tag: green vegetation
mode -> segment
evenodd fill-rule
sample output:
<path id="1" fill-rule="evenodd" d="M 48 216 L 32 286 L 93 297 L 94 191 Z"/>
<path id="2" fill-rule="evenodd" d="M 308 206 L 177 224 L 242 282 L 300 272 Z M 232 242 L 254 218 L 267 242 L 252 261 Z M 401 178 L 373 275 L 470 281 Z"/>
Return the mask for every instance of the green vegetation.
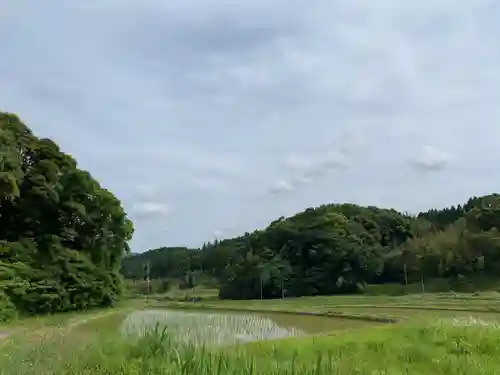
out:
<path id="1" fill-rule="evenodd" d="M 57 144 L 49 139 L 38 138 L 14 115 L 0 112 L 0 322 L 11 319 L 20 314 L 36 314 L 85 309 L 113 305 L 122 292 L 123 282 L 119 269 L 124 255 L 129 252 L 127 243 L 131 238 L 133 231 L 132 223 L 128 220 L 119 200 L 101 186 L 88 173 L 77 168 L 77 163 L 72 157 L 61 152 Z"/>
<path id="2" fill-rule="evenodd" d="M 153 307 L 176 308 L 206 311 L 221 311 L 273 312 L 285 314 L 316 315 L 379 322 L 401 322 L 409 319 L 422 318 L 426 319 L 460 317 L 473 317 L 486 320 L 500 321 L 500 301 L 499 294 L 497 292 L 475 296 L 468 294 L 443 294 L 396 296 L 391 297 L 375 296 L 325 296 L 290 298 L 282 300 L 252 300 L 248 301 L 234 300 L 205 300 L 195 303 L 175 301 L 157 296 L 151 296 L 148 301 L 148 305 Z"/>
<path id="3" fill-rule="evenodd" d="M 205 346 L 190 338 L 184 340 L 160 325 L 153 326 L 137 336 L 123 336 L 119 328 L 126 318 L 127 312 L 118 310 L 115 314 L 92 315 L 93 319 L 74 321 L 61 328 L 46 327 L 40 331 L 19 333 L 0 346 L 0 373 L 5 374 L 121 374 L 188 374 L 192 375 L 217 374 L 280 374 L 284 375 L 329 374 L 426 374 L 494 374 L 500 366 L 500 332 L 497 324 L 473 319 L 451 319 L 436 321 L 417 321 L 405 324 L 365 328 L 362 333 L 356 330 L 347 330 L 333 334 L 287 338 L 275 341 L 264 341 L 232 346 Z M 192 322 L 188 319 L 186 328 L 176 326 L 177 330 L 185 329 L 188 333 Z"/>
<path id="4" fill-rule="evenodd" d="M 0 325 L 0 374 L 265 374 L 461 374 L 494 373 L 500 364 L 500 300 L 498 294 L 500 267 L 500 195 L 473 197 L 465 205 L 411 215 L 387 209 L 346 204 L 332 204 L 308 209 L 294 216 L 276 220 L 267 227 L 239 237 L 204 244 L 200 249 L 160 248 L 141 254 L 129 254 L 128 244 L 134 229 L 117 198 L 81 169 L 72 157 L 63 153 L 53 141 L 36 137 L 15 115 L 0 113 Z M 126 287 L 129 299 L 119 308 L 116 303 Z M 475 294 L 437 293 L 450 290 Z M 185 310 L 162 311 L 166 306 Z M 20 315 L 24 318 L 20 324 L 13 319 Z M 142 293 L 146 299 L 133 299 Z"/>
<path id="5" fill-rule="evenodd" d="M 470 198 L 466 204 L 440 210 L 432 210 L 416 215 L 402 214 L 394 210 L 358 206 L 354 204 L 331 204 L 309 209 L 289 218 L 279 218 L 264 229 L 235 238 L 204 244 L 200 249 L 164 248 L 153 250 L 127 258 L 122 269 L 127 278 L 138 280 L 145 279 L 146 275 L 158 280 L 175 279 L 180 280 L 180 287 L 192 287 L 210 279 L 220 283 L 220 297 L 226 299 L 246 299 L 341 294 L 404 294 L 410 292 L 427 292 L 495 290 L 499 288 L 500 256 L 500 194 L 486 196 Z M 168 284 L 165 288 L 149 289 L 150 293 L 163 293 L 169 289 Z"/>

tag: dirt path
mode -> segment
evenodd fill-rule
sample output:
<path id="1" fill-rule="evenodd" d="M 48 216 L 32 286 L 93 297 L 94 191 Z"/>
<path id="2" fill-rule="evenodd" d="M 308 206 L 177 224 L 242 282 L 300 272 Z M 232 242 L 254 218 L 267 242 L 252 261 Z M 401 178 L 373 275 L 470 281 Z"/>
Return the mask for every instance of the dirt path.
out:
<path id="1" fill-rule="evenodd" d="M 94 320 L 106 317 L 111 315 L 120 313 L 124 311 L 125 310 L 120 310 L 116 309 L 118 310 L 114 310 L 99 314 L 82 318 L 74 319 L 73 321 L 69 321 L 67 325 L 63 328 L 70 330 L 80 325 L 82 325 Z"/>

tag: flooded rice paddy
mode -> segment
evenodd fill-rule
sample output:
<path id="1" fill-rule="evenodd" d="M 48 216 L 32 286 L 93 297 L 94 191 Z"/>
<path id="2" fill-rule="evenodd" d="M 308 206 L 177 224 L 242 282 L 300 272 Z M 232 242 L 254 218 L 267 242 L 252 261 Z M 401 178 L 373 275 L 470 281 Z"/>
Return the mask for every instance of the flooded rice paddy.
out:
<path id="1" fill-rule="evenodd" d="M 316 316 L 271 313 L 267 314 L 212 311 L 189 311 L 177 309 L 166 310 L 152 309 L 132 312 L 124 321 L 122 327 L 122 333 L 129 335 L 141 335 L 156 328 L 165 329 L 170 339 L 182 342 L 207 345 L 229 345 L 254 341 L 269 340 L 331 332 L 337 330 L 367 326 L 372 326 L 378 323 L 355 320 Z"/>

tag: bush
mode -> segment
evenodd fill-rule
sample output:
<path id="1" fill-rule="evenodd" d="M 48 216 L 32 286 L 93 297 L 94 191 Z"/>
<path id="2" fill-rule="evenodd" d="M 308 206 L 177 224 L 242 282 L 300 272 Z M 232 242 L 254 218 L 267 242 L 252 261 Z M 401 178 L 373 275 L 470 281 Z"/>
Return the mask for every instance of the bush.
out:
<path id="1" fill-rule="evenodd" d="M 18 315 L 17 311 L 14 305 L 6 295 L 2 292 L 0 292 L 0 323 L 3 323 L 16 319 Z"/>
<path id="2" fill-rule="evenodd" d="M 127 217 L 120 201 L 110 192 L 102 187 L 89 173 L 78 168 L 76 160 L 61 151 L 58 145 L 49 139 L 36 137 L 26 125 L 15 115 L 0 112 L 0 294 L 0 312 L 3 319 L 11 318 L 16 310 L 22 314 L 43 314 L 114 305 L 123 292 L 122 277 L 118 271 L 123 257 L 129 252 L 128 241 L 132 238 L 133 224 Z"/>

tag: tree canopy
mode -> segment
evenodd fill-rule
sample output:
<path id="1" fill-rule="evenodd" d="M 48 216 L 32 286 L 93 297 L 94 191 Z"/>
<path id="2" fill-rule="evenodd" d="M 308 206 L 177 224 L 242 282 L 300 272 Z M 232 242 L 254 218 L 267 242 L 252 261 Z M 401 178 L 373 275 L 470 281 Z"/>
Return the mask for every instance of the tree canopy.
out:
<path id="1" fill-rule="evenodd" d="M 49 139 L 36 137 L 28 127 L 15 115 L 0 112 L 0 320 L 18 312 L 34 314 L 73 310 L 114 304 L 122 290 L 122 278 L 119 271 L 123 257 L 130 251 L 128 245 L 133 233 L 133 225 L 126 215 L 119 200 L 110 192 L 105 189 L 88 173 L 77 168 L 77 163 L 72 157 L 62 152 L 56 143 Z"/>
<path id="2" fill-rule="evenodd" d="M 195 270 L 217 277 L 220 283 L 220 298 L 274 298 L 284 296 L 296 296 L 362 292 L 368 284 L 405 283 L 417 282 L 422 278 L 460 278 L 479 273 L 494 276 L 500 274 L 500 195 L 492 194 L 487 196 L 470 198 L 465 204 L 443 209 L 434 209 L 415 215 L 403 214 L 395 210 L 361 206 L 353 204 L 330 204 L 308 209 L 291 217 L 281 217 L 266 228 L 234 238 L 204 244 L 200 249 L 172 250 L 168 248 L 157 249 L 129 258 L 124 265 L 128 278 L 142 278 L 144 274 L 141 264 L 148 260 L 155 271 L 150 275 L 155 278 L 178 277 Z"/>

